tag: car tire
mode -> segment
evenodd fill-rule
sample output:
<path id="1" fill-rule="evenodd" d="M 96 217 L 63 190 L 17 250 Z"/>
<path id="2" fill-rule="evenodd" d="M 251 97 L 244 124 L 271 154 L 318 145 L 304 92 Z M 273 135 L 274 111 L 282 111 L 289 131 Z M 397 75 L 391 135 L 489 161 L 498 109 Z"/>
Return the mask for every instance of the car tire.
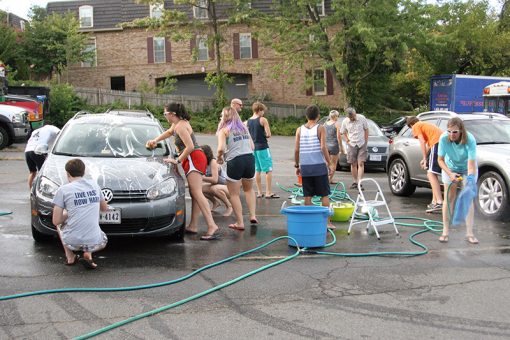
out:
<path id="1" fill-rule="evenodd" d="M 507 184 L 501 175 L 494 171 L 488 171 L 480 176 L 477 183 L 478 189 L 476 200 L 476 207 L 479 213 L 486 218 L 498 220 L 508 217 L 510 213 L 508 208 L 509 202 L 509 194 Z"/>
<path id="2" fill-rule="evenodd" d="M 9 145 L 11 145 L 8 133 L 6 129 L 2 126 L 0 126 L 0 149 L 2 149 Z"/>
<path id="3" fill-rule="evenodd" d="M 411 183 L 410 177 L 409 173 L 408 168 L 404 160 L 397 158 L 392 161 L 389 167 L 388 172 L 388 181 L 390 189 L 393 194 L 397 196 L 409 196 L 415 192 L 416 186 Z"/>
<path id="4" fill-rule="evenodd" d="M 53 238 L 53 236 L 41 233 L 32 225 L 31 228 L 32 232 L 32 236 L 35 241 L 39 243 L 46 243 L 52 240 Z"/>

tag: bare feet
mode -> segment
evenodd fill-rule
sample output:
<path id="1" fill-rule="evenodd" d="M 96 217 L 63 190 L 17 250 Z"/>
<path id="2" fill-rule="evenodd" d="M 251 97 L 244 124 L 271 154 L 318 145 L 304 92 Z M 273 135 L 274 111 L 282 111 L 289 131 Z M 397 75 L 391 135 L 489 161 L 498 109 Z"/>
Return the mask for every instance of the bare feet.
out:
<path id="1" fill-rule="evenodd" d="M 232 206 L 228 206 L 227 208 L 226 206 L 226 209 L 222 216 L 227 217 L 231 215 L 233 211 L 233 210 Z"/>

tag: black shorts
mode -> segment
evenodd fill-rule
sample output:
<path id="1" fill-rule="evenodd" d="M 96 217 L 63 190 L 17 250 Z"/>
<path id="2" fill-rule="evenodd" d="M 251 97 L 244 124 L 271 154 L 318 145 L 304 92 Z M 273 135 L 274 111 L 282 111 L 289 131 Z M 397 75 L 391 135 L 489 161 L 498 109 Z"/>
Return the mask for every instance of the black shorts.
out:
<path id="1" fill-rule="evenodd" d="M 302 182 L 303 196 L 306 197 L 320 196 L 321 197 L 328 196 L 330 193 L 329 175 L 322 175 L 320 176 L 302 177 Z"/>
<path id="2" fill-rule="evenodd" d="M 234 159 L 227 161 L 227 172 L 226 176 L 227 180 L 234 181 L 238 181 L 242 179 L 253 179 L 255 176 L 255 158 L 253 154 L 245 154 L 235 157 Z"/>
<path id="3" fill-rule="evenodd" d="M 36 172 L 40 170 L 41 169 L 46 158 L 46 156 L 37 154 L 33 151 L 27 151 L 26 153 L 25 151 L 25 156 L 26 162 L 30 172 Z"/>

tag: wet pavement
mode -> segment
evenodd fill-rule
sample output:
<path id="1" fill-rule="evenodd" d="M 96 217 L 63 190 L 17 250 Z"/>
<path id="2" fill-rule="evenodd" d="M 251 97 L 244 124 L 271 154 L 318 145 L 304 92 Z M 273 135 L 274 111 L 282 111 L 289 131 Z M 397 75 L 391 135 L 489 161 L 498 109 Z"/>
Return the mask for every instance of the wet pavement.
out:
<path id="1" fill-rule="evenodd" d="M 474 246 L 464 241 L 465 228 L 452 230 L 448 244 L 438 243 L 436 234 L 429 232 L 415 237 L 430 248 L 429 254 L 416 257 L 346 257 L 305 254 L 205 297 L 108 332 L 102 338 L 189 338 L 238 339 L 243 337 L 288 339 L 309 338 L 348 338 L 408 339 L 412 337 L 433 338 L 493 339 L 510 337 L 510 223 L 480 220 L 477 216 L 475 233 L 481 244 Z M 0 211 L 11 211 L 12 215 L 0 216 L 0 296 L 36 290 L 70 287 L 113 287 L 137 285 L 173 280 L 203 266 L 253 248 L 287 233 L 287 219 L 280 212 L 284 200 L 290 206 L 289 191 L 296 181 L 293 165 L 293 137 L 273 137 L 270 143 L 274 161 L 273 187 L 282 199 L 257 199 L 257 213 L 260 224 L 240 232 L 226 228 L 234 217 L 222 217 L 220 207 L 214 217 L 222 232 L 221 241 L 199 241 L 199 236 L 186 236 L 183 242 L 174 242 L 163 239 L 111 238 L 106 249 L 97 254 L 98 271 L 85 271 L 81 266 L 69 267 L 63 265 L 64 258 L 60 243 L 38 244 L 31 239 L 30 214 L 27 174 L 21 144 L 0 152 Z M 281 240 L 259 251 L 201 273 L 182 283 L 148 290 L 117 293 L 68 293 L 38 296 L 0 302 L 0 338 L 41 338 L 64 339 L 81 335 L 135 315 L 181 300 L 294 253 L 295 249 L 287 245 L 287 240 Z M 336 223 L 336 243 L 326 251 L 350 253 L 421 250 L 408 241 L 408 236 L 418 228 L 399 226 L 399 237 L 389 225 L 379 227 L 381 240 L 366 232 L 363 224 L 355 226 L 351 235 L 347 235 L 348 222 Z M 440 214 L 425 214 L 424 209 L 431 197 L 430 189 L 418 189 L 413 196 L 406 198 L 393 196 L 389 191 L 385 172 L 371 171 L 365 176 L 375 179 L 382 188 L 392 214 L 396 217 L 410 216 L 440 220 Z M 350 186 L 352 181 L 349 172 L 337 172 L 335 178 Z M 215 136 L 199 134 L 198 143 L 216 145 Z M 374 189 L 366 186 L 366 195 L 375 194 Z M 356 200 L 356 191 L 348 190 L 349 195 Z"/>

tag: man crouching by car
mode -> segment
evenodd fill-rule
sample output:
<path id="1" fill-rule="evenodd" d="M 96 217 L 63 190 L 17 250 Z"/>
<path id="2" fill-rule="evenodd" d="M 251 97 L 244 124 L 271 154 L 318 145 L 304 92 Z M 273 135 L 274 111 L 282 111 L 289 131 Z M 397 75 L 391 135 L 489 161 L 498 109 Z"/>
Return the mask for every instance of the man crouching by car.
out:
<path id="1" fill-rule="evenodd" d="M 99 211 L 108 211 L 108 206 L 104 198 L 98 185 L 94 181 L 83 178 L 85 171 L 85 165 L 81 159 L 71 159 L 66 163 L 65 168 L 69 183 L 61 186 L 56 193 L 53 201 L 54 205 L 52 221 L 57 228 L 58 233 L 64 249 L 66 257 L 65 265 L 74 265 L 79 261 L 88 269 L 94 269 L 98 267 L 93 261 L 91 253 L 104 249 L 107 243 L 107 237 L 100 228 L 99 223 Z M 74 251 L 83 251 L 83 256 L 81 259 Z"/>

